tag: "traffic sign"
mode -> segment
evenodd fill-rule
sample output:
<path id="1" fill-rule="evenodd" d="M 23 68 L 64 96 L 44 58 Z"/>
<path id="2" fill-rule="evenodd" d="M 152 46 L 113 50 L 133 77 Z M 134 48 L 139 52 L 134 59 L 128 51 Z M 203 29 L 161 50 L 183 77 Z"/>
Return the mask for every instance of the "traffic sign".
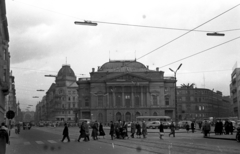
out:
<path id="1" fill-rule="evenodd" d="M 7 110 L 6 117 L 9 119 L 13 119 L 15 116 L 15 112 L 11 110 L 9 110 L 8 112 Z"/>

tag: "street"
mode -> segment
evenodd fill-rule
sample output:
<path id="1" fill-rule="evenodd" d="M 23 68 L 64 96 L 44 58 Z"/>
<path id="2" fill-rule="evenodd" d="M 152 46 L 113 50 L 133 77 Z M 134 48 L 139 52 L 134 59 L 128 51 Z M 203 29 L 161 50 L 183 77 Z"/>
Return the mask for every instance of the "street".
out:
<path id="1" fill-rule="evenodd" d="M 20 135 L 16 134 L 12 131 L 10 138 L 10 145 L 7 146 L 7 154 L 49 154 L 56 153 L 63 154 L 67 153 L 68 154 L 83 153 L 104 154 L 108 153 L 109 154 L 123 154 L 121 153 L 128 154 L 138 153 L 145 154 L 153 153 L 168 154 L 183 154 L 190 153 L 188 154 L 199 153 L 209 154 L 216 153 L 223 153 L 238 154 L 240 149 L 240 143 L 233 140 L 229 140 L 213 139 L 203 138 L 202 134 L 198 131 L 194 133 L 190 133 L 182 132 L 176 133 L 176 138 L 168 136 L 167 129 L 162 141 L 161 139 L 160 141 L 157 131 L 149 130 L 149 132 L 146 139 L 140 138 L 119 139 L 111 140 L 110 138 L 108 129 L 104 129 L 106 134 L 105 138 L 99 137 L 101 139 L 93 141 L 90 137 L 90 142 L 83 142 L 85 141 L 76 142 L 79 135 L 79 128 L 75 127 L 69 127 L 70 137 L 71 141 L 69 144 L 66 139 L 64 143 L 61 142 L 62 136 L 63 127 L 34 127 L 30 130 L 21 130 Z"/>

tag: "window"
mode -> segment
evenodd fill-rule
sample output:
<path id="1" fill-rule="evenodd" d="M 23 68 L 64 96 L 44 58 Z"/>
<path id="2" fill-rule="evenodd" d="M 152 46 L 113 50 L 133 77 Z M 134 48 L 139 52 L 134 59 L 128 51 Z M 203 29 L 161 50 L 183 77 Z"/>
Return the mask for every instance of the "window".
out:
<path id="1" fill-rule="evenodd" d="M 153 105 L 157 105 L 157 96 L 155 95 L 152 96 L 153 101 Z"/>
<path id="2" fill-rule="evenodd" d="M 89 105 L 89 99 L 87 98 L 85 98 L 85 107 L 88 107 Z"/>
<path id="3" fill-rule="evenodd" d="M 131 100 L 130 93 L 126 93 L 128 94 L 125 94 L 125 105 L 126 107 L 130 107 L 131 105 Z"/>
<path id="4" fill-rule="evenodd" d="M 62 104 L 62 108 L 64 108 L 64 104 Z"/>
<path id="5" fill-rule="evenodd" d="M 103 107 L 103 96 L 98 96 L 98 107 Z"/>
<path id="6" fill-rule="evenodd" d="M 60 88 L 59 93 L 60 94 L 64 93 L 63 92 Z"/>
<path id="7" fill-rule="evenodd" d="M 4 60 L 8 59 L 5 57 L 7 56 L 6 51 L 7 50 L 3 49 L 3 60 Z"/>
<path id="8" fill-rule="evenodd" d="M 204 106 L 202 106 L 202 110 L 204 110 Z"/>
<path id="9" fill-rule="evenodd" d="M 7 71 L 8 70 L 4 69 L 3 77 L 3 81 L 6 81 L 7 75 Z"/>
<path id="10" fill-rule="evenodd" d="M 68 97 L 68 101 L 71 101 L 71 97 Z"/>
<path id="11" fill-rule="evenodd" d="M 73 101 L 75 101 L 75 96 L 73 96 Z"/>
<path id="12" fill-rule="evenodd" d="M 73 103 L 73 108 L 75 108 L 75 103 Z"/>
<path id="13" fill-rule="evenodd" d="M 169 105 L 169 98 L 167 97 L 165 97 L 165 105 Z"/>
<path id="14" fill-rule="evenodd" d="M 121 93 L 116 93 L 116 105 L 117 107 L 121 107 L 122 104 L 122 100 Z"/>
<path id="15" fill-rule="evenodd" d="M 199 111 L 201 111 L 201 106 L 199 106 Z"/>
<path id="16" fill-rule="evenodd" d="M 140 94 L 139 93 L 135 93 L 135 97 L 134 101 L 135 103 L 135 107 L 139 107 L 140 105 Z"/>

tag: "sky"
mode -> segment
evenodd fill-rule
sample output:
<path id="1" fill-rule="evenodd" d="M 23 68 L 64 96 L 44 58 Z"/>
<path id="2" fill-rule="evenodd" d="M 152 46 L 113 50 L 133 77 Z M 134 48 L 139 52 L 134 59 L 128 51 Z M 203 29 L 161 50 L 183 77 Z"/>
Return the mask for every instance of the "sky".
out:
<path id="1" fill-rule="evenodd" d="M 111 60 L 136 60 L 147 66 L 152 70 L 158 68 L 164 72 L 164 76 L 173 76 L 174 74 L 168 68 L 176 70 L 181 63 L 182 67 L 177 72 L 178 87 L 182 84 L 194 83 L 197 88 L 204 88 L 217 90 L 222 92 L 224 96 L 230 95 L 229 85 L 231 81 L 231 75 L 234 65 L 240 67 L 240 8 L 238 0 L 166 0 L 118 0 L 86 0 L 6 0 L 6 4 L 9 34 L 10 38 L 9 46 L 9 50 L 11 57 L 10 67 L 15 77 L 16 97 L 20 104 L 21 109 L 25 110 L 28 105 L 34 105 L 30 108 L 31 112 L 35 110 L 35 106 L 42 98 L 53 82 L 55 82 L 54 78 L 46 77 L 44 75 L 56 75 L 61 68 L 63 64 L 69 64 L 78 78 L 85 77 L 89 77 L 92 68 L 96 68 Z M 89 26 L 75 25 L 74 21 L 83 21 L 85 20 L 97 22 L 98 26 Z M 215 36 L 206 36 L 207 32 L 215 32 L 224 33 L 225 37 Z M 128 26 L 118 24 L 138 25 L 147 26 L 149 27 Z M 42 89 L 46 92 L 39 92 L 38 89 Z M 33 98 L 33 96 L 39 96 L 39 98 Z"/>

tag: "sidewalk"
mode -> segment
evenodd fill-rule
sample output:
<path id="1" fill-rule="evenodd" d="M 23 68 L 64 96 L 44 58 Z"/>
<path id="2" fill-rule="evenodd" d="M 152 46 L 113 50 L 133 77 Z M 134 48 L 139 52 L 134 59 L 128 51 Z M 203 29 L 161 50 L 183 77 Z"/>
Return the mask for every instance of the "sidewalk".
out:
<path id="1" fill-rule="evenodd" d="M 233 135 L 215 135 L 215 133 L 211 133 L 209 137 L 206 138 L 209 139 L 215 139 L 228 140 L 235 140 L 236 142 L 236 133 L 233 133 Z"/>

